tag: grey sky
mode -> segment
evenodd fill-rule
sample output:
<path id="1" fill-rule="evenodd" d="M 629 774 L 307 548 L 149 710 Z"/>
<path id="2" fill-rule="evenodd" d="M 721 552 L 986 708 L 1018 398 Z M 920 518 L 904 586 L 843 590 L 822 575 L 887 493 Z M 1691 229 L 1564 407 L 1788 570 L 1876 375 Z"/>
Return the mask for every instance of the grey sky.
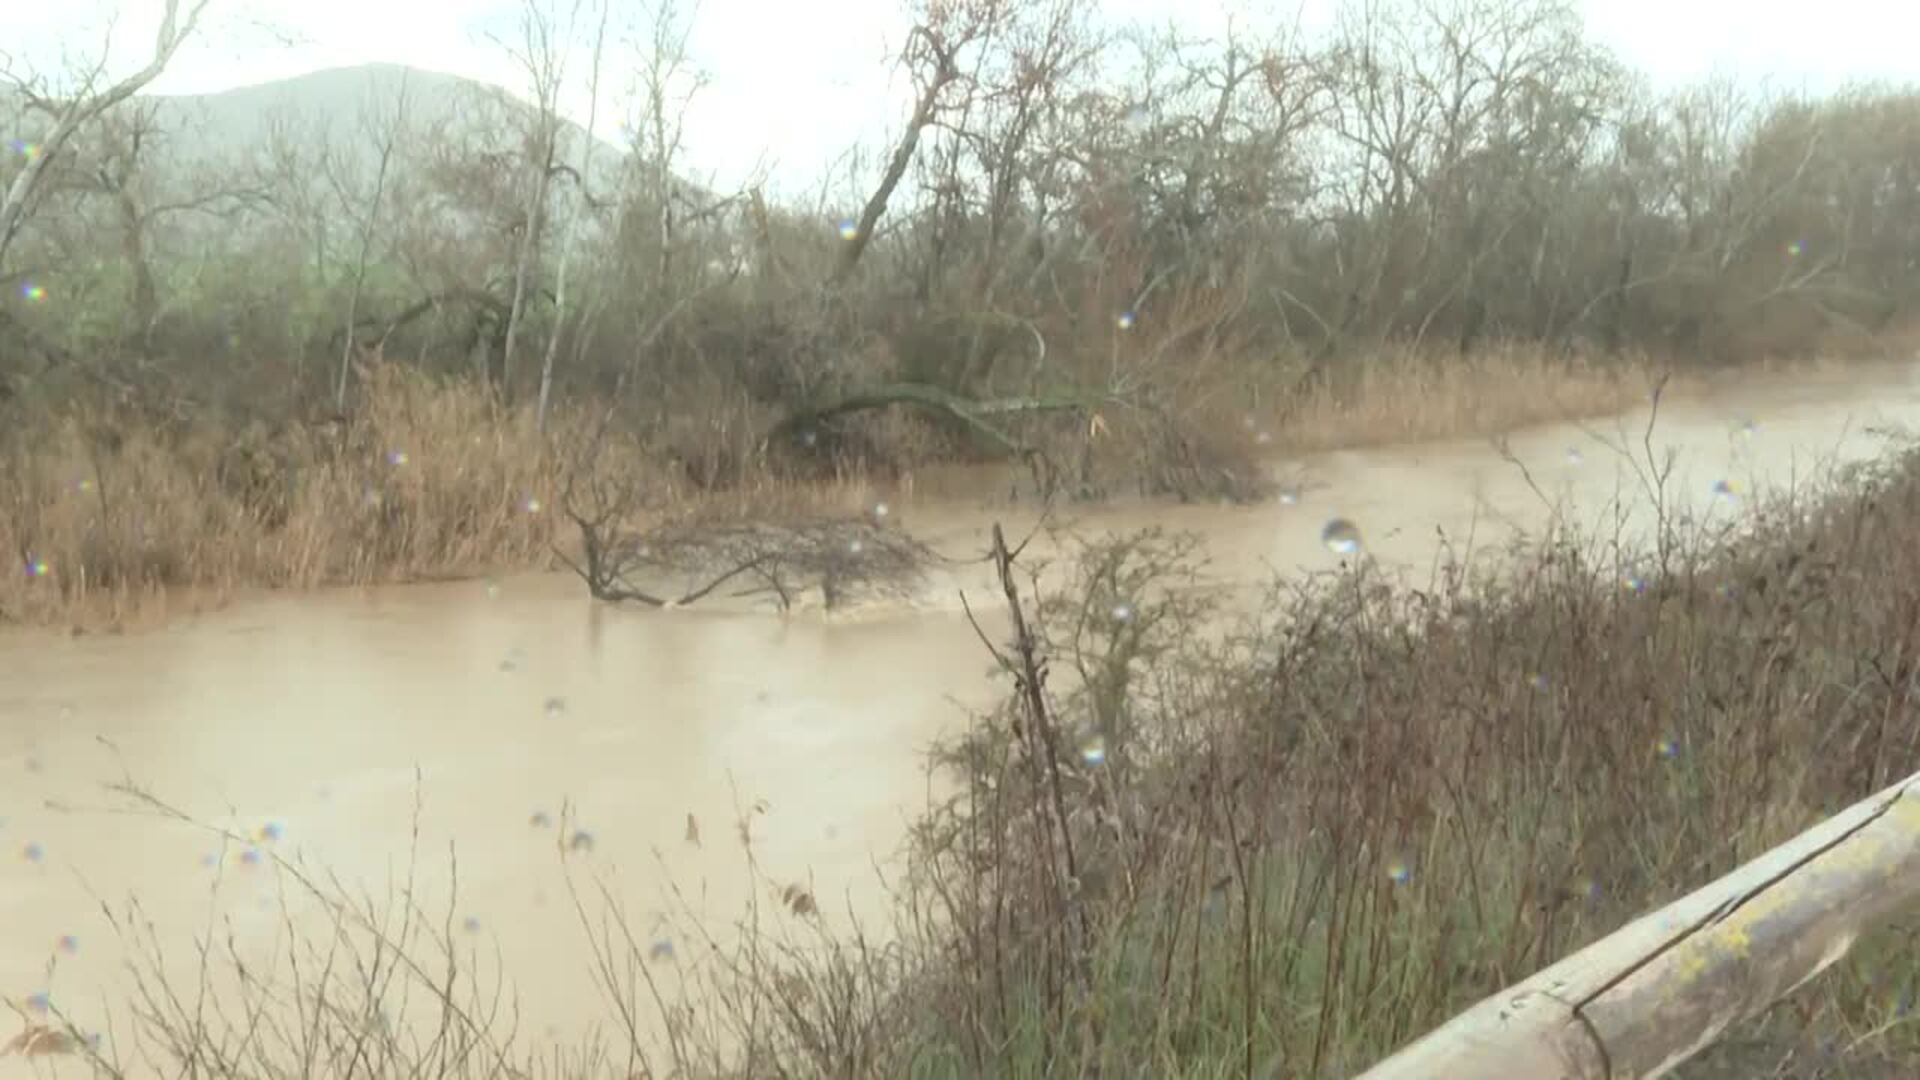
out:
<path id="1" fill-rule="evenodd" d="M 788 179 L 817 176 L 844 150 L 883 131 L 904 107 L 904 93 L 887 61 L 906 28 L 896 0 L 700 0 L 691 47 L 694 62 L 709 80 L 687 115 L 687 158 L 695 175 L 733 184 L 761 161 Z M 1920 4 L 1901 0 L 1582 0 L 1591 33 L 1662 84 L 1719 72 L 1819 90 L 1856 77 L 1920 82 Z M 515 86 L 521 81 L 512 61 L 488 34 L 511 34 L 517 2 L 504 0 L 215 0 L 209 23 L 157 90 L 176 93 L 213 91 L 322 68 L 380 61 L 404 63 Z M 137 66 L 156 21 L 161 0 L 12 1 L 0 6 L 0 36 L 17 58 L 44 70 L 59 70 L 64 52 L 76 58 L 97 55 L 105 28 L 114 21 L 113 69 Z M 1178 20 L 1198 33 L 1223 25 L 1227 13 L 1258 24 L 1297 13 L 1309 28 L 1325 19 L 1331 0 L 1252 4 L 1196 0 L 1105 0 L 1101 8 L 1115 19 Z M 602 132 L 613 134 L 618 118 L 602 112 Z M 567 111 L 584 121 L 584 102 L 575 97 Z M 579 57 L 573 74 L 583 79 L 586 61 Z"/>

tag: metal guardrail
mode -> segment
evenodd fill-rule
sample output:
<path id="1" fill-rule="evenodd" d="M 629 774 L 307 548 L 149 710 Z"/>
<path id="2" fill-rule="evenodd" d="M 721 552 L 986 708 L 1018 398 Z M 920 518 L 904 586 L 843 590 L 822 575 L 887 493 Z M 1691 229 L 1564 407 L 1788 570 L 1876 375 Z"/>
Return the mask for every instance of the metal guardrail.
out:
<path id="1" fill-rule="evenodd" d="M 1475 1005 L 1364 1073 L 1361 1080 L 1506 1077 L 1573 1080 L 1659 1077 L 1713 1043 L 1729 1026 L 1763 1011 L 1845 955 L 1860 935 L 1920 900 L 1920 774 L 1915 774 L 1827 820 L 1701 889 Z"/>

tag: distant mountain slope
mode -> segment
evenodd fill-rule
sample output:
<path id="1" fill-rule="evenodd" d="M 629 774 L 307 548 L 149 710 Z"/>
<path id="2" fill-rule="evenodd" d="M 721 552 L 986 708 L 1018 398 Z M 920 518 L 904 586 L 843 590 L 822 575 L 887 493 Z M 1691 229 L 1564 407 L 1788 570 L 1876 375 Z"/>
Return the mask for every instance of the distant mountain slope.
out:
<path id="1" fill-rule="evenodd" d="M 408 129 L 417 137 L 443 130 L 472 145 L 500 151 L 517 150 L 518 134 L 533 116 L 533 107 L 497 87 L 458 76 L 390 64 L 371 64 L 315 72 L 273 82 L 204 95 L 153 96 L 136 99 L 152 105 L 165 138 L 162 156 L 169 167 L 188 171 L 246 160 L 266 150 L 277 127 L 296 143 L 315 147 L 323 140 L 336 155 L 371 168 L 374 132 L 392 114 L 404 86 Z M 7 145 L 36 142 L 44 131 L 44 117 L 22 115 L 21 101 L 0 90 L 0 134 Z M 623 148 L 603 136 L 596 139 L 595 179 L 609 182 L 626 157 Z M 562 153 L 569 162 L 575 159 L 587 135 L 579 125 L 563 120 Z"/>
<path id="2" fill-rule="evenodd" d="M 491 85 L 452 75 L 389 64 L 373 64 L 319 71 L 273 82 L 211 94 L 152 98 L 166 127 L 192 136 L 179 145 L 189 155 L 224 158 L 265 147 L 275 126 L 314 138 L 326 137 L 337 148 L 366 145 L 368 122 L 379 123 L 391 115 L 404 88 L 408 126 L 417 134 L 445 128 L 503 148 L 514 139 L 514 130 L 533 116 L 533 107 Z M 563 146 L 568 158 L 577 153 L 587 133 L 578 125 L 563 120 Z M 623 149 L 601 135 L 594 154 L 610 167 L 624 157 Z"/>

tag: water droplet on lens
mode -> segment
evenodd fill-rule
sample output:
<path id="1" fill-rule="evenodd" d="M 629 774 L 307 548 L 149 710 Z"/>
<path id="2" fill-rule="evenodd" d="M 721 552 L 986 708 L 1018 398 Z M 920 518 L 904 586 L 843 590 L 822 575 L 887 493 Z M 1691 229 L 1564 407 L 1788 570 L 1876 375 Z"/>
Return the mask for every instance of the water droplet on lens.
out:
<path id="1" fill-rule="evenodd" d="M 1279 494 L 1279 501 L 1284 505 L 1293 505 L 1297 503 L 1299 499 L 1299 495 L 1297 491 L 1289 488 L 1287 489 L 1282 489 Z"/>
<path id="2" fill-rule="evenodd" d="M 858 222 L 851 218 L 843 218 L 838 225 L 838 231 L 841 238 L 846 241 L 856 240 L 859 234 Z"/>
<path id="3" fill-rule="evenodd" d="M 267 822 L 260 827 L 255 838 L 262 843 L 273 843 L 279 841 L 284 833 L 284 827 L 278 822 Z"/>
<path id="4" fill-rule="evenodd" d="M 1537 691 L 1545 691 L 1549 685 L 1549 681 L 1545 675 L 1541 673 L 1535 673 L 1530 676 L 1529 683 Z"/>
<path id="5" fill-rule="evenodd" d="M 1712 489 L 1713 494 L 1718 498 L 1731 499 L 1736 497 L 1736 491 L 1731 482 L 1725 479 L 1721 479 L 1714 482 Z"/>
<path id="6" fill-rule="evenodd" d="M 848 548 L 849 552 L 854 555 L 860 555 L 864 550 L 864 545 L 862 541 L 858 539 L 854 539 L 849 543 Z"/>
<path id="7" fill-rule="evenodd" d="M 249 847 L 242 851 L 240 858 L 241 863 L 248 868 L 257 867 L 262 861 L 262 854 L 257 848 Z"/>
<path id="8" fill-rule="evenodd" d="M 1322 542 L 1330 551 L 1343 556 L 1355 554 L 1361 550 L 1362 543 L 1359 531 L 1353 523 L 1343 518 L 1336 518 L 1328 523 L 1323 529 L 1321 536 Z"/>
<path id="9" fill-rule="evenodd" d="M 890 510 L 888 504 L 884 502 L 877 503 L 873 510 L 874 516 L 879 519 L 884 519 L 888 517 Z"/>
<path id="10" fill-rule="evenodd" d="M 1135 313 L 1129 309 L 1120 313 L 1116 318 L 1115 322 L 1117 327 L 1123 331 L 1132 329 L 1135 325 L 1136 319 Z"/>
<path id="11" fill-rule="evenodd" d="M 409 461 L 409 455 L 403 450 L 394 449 L 387 451 L 385 458 L 388 464 L 395 467 L 407 465 Z"/>
<path id="12" fill-rule="evenodd" d="M 1115 606 L 1112 610 L 1111 615 L 1114 621 L 1123 623 L 1131 621 L 1134 615 L 1134 610 L 1130 604 L 1122 603 Z"/>
<path id="13" fill-rule="evenodd" d="M 1387 874 L 1390 880 L 1397 884 L 1405 885 L 1409 882 L 1412 874 L 1411 867 L 1403 860 L 1396 859 L 1389 863 L 1387 869 Z"/>
<path id="14" fill-rule="evenodd" d="M 1677 756 L 1679 751 L 1677 743 L 1672 738 L 1663 738 L 1656 743 L 1656 752 L 1662 759 L 1671 759 Z"/>
<path id="15" fill-rule="evenodd" d="M 1079 748 L 1079 755 L 1084 764 L 1091 766 L 1103 765 L 1107 757 L 1107 748 L 1104 736 L 1094 735 L 1085 740 Z"/>

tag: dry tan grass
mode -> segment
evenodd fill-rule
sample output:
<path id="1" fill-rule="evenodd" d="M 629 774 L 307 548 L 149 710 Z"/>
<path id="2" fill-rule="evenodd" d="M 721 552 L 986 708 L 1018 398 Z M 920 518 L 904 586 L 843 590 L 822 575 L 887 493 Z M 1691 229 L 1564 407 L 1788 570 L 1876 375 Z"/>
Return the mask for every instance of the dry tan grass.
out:
<path id="1" fill-rule="evenodd" d="M 1303 452 L 1496 434 L 1541 424 L 1609 416 L 1644 402 L 1663 366 L 1647 356 L 1608 358 L 1561 356 L 1535 345 L 1511 343 L 1492 346 L 1465 356 L 1395 346 L 1371 353 L 1309 386 L 1304 394 L 1274 404 L 1257 423 L 1271 424 L 1274 445 L 1289 451 Z M 1699 380 L 1684 377 L 1669 385 L 1669 395 L 1686 395 Z"/>
<path id="2" fill-rule="evenodd" d="M 554 456 L 525 413 L 502 411 L 477 389 L 387 369 L 376 373 L 371 405 L 352 427 L 250 426 L 237 432 L 205 428 L 179 434 L 127 415 L 98 411 L 51 418 L 0 446 L 7 467 L 0 477 L 0 545 L 13 555 L 13 571 L 0 578 L 0 609 L 9 620 L 107 627 L 123 625 L 154 607 L 157 594 L 184 588 L 217 597 L 237 586 L 304 587 L 468 574 L 535 561 L 553 538 Z"/>

